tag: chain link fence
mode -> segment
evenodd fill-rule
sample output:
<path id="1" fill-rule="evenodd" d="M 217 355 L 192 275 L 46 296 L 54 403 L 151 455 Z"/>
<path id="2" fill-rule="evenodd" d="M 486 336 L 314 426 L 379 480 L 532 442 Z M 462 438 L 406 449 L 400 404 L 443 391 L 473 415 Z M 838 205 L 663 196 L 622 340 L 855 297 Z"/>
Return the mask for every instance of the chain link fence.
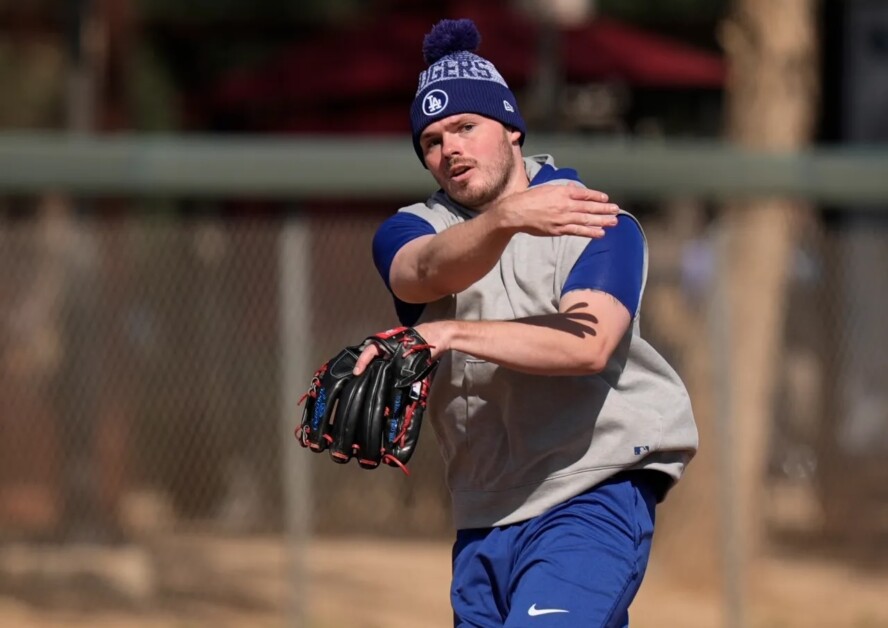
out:
<path id="1" fill-rule="evenodd" d="M 284 625 L 293 617 L 292 595 L 303 595 L 307 583 L 295 581 L 287 507 L 310 519 L 311 538 L 449 539 L 449 502 L 432 430 L 426 429 L 407 478 L 392 468 L 369 472 L 299 450 L 308 490 L 289 496 L 281 434 L 295 427 L 299 408 L 282 408 L 290 387 L 305 388 L 306 381 L 284 381 L 281 238 L 286 227 L 298 229 L 307 245 L 297 252 L 308 288 L 302 332 L 304 361 L 317 366 L 340 348 L 394 323 L 393 308 L 369 256 L 372 233 L 397 202 L 359 209 L 202 203 L 84 202 L 49 196 L 38 199 L 5 200 L 0 212 L 0 593 L 33 609 L 18 616 L 25 626 L 34 609 L 48 609 L 61 624 L 74 608 L 88 624 L 91 613 L 115 608 L 122 625 L 144 616 L 178 625 Z M 768 457 L 765 510 L 771 538 L 783 548 L 818 541 L 823 548 L 856 548 L 863 556 L 888 538 L 888 472 L 882 462 L 888 446 L 888 400 L 882 380 L 888 358 L 883 312 L 888 291 L 888 224 L 880 214 L 837 212 L 816 208 L 805 210 L 795 226 L 786 300 L 773 304 L 782 320 Z M 620 200 L 643 220 L 651 248 L 651 270 L 642 313 L 642 331 L 683 375 L 699 408 L 711 406 L 711 338 L 701 332 L 717 281 L 714 241 L 720 208 L 694 200 L 635 203 Z M 699 495 L 683 517 L 714 517 L 717 509 L 709 495 Z"/>

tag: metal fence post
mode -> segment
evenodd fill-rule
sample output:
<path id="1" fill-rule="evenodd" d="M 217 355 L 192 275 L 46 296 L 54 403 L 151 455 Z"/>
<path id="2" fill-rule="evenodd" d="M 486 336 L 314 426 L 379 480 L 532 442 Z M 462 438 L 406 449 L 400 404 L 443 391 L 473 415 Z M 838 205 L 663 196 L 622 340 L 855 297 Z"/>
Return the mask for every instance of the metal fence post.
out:
<path id="1" fill-rule="evenodd" d="M 710 321 L 709 325 L 715 388 L 714 392 L 718 441 L 719 507 L 722 533 L 723 579 L 723 593 L 726 628 L 743 628 L 745 624 L 744 613 L 744 557 L 740 531 L 738 527 L 738 513 L 734 447 L 735 433 L 731 408 L 731 313 L 728 282 L 723 279 L 728 276 L 728 246 L 729 228 L 724 213 L 716 223 L 717 227 L 714 238 L 715 266 L 712 281 L 712 298 L 709 314 Z"/>
<path id="2" fill-rule="evenodd" d="M 308 362 L 309 328 L 311 321 L 310 284 L 310 229 L 307 217 L 303 214 L 290 215 L 284 222 L 279 240 L 281 360 L 281 407 L 282 478 L 285 525 L 284 544 L 289 574 L 285 625 L 297 627 L 307 625 L 307 610 L 300 601 L 308 598 L 301 589 L 307 580 L 304 576 L 303 547 L 308 541 L 310 522 L 310 468 L 294 437 L 299 399 L 311 373 L 311 366 Z"/>

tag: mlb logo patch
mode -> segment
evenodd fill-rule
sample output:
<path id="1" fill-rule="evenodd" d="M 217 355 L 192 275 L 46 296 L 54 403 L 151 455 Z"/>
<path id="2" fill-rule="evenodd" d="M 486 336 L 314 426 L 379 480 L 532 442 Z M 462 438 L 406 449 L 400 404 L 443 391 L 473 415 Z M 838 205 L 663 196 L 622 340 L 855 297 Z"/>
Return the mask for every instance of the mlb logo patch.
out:
<path id="1" fill-rule="evenodd" d="M 650 447 L 646 445 L 643 445 L 639 446 L 635 446 L 634 449 L 634 454 L 637 456 L 650 452 Z"/>

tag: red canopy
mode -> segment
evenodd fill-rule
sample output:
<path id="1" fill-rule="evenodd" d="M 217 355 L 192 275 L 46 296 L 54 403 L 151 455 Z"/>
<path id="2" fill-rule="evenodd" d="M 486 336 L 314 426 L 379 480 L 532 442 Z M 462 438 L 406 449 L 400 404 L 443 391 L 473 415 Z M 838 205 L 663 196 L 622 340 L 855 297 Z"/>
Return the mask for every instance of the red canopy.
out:
<path id="1" fill-rule="evenodd" d="M 631 85 L 648 87 L 721 88 L 724 82 L 725 68 L 722 57 L 714 53 L 692 47 L 679 41 L 652 34 L 628 25 L 609 20 L 597 20 L 584 28 L 565 31 L 563 41 L 563 54 L 566 61 L 567 78 L 574 81 L 612 79 L 621 80 Z"/>
<path id="2" fill-rule="evenodd" d="M 329 132 L 403 132 L 409 130 L 408 111 L 420 73 L 424 68 L 420 44 L 436 18 L 408 14 L 382 17 L 374 21 L 323 33 L 296 43 L 260 68 L 243 68 L 225 78 L 211 93 L 212 110 L 239 114 L 252 131 Z M 640 87 L 721 88 L 726 70 L 721 56 L 611 20 L 597 19 L 587 25 L 562 31 L 562 63 L 568 83 L 616 81 Z M 478 53 L 493 62 L 514 91 L 526 86 L 535 73 L 538 26 L 526 17 L 496 6 L 497 2 L 465 3 L 454 16 L 473 18 L 483 36 Z"/>

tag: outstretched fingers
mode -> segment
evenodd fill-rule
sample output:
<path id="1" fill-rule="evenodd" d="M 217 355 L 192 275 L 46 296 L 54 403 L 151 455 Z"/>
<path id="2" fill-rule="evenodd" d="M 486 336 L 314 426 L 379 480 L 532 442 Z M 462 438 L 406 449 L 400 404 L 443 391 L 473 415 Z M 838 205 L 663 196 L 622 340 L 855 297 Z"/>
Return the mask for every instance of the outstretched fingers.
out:
<path id="1" fill-rule="evenodd" d="M 577 200 L 583 200 L 594 201 L 600 203 L 607 203 L 609 199 L 608 195 L 606 193 L 596 190 L 589 189 L 576 184 L 572 184 L 565 187 L 569 192 L 570 198 Z"/>
<path id="2" fill-rule="evenodd" d="M 603 237 L 605 228 L 616 226 L 620 209 L 617 204 L 608 202 L 608 197 L 605 193 L 576 185 L 540 185 L 507 197 L 503 203 L 497 206 L 504 222 L 517 231 L 537 236 L 580 235 L 593 238 Z"/>
<path id="3" fill-rule="evenodd" d="M 568 224 L 563 226 L 561 235 L 577 236 L 595 239 L 604 237 L 606 233 L 604 229 L 600 227 L 596 227 L 578 224 Z"/>

